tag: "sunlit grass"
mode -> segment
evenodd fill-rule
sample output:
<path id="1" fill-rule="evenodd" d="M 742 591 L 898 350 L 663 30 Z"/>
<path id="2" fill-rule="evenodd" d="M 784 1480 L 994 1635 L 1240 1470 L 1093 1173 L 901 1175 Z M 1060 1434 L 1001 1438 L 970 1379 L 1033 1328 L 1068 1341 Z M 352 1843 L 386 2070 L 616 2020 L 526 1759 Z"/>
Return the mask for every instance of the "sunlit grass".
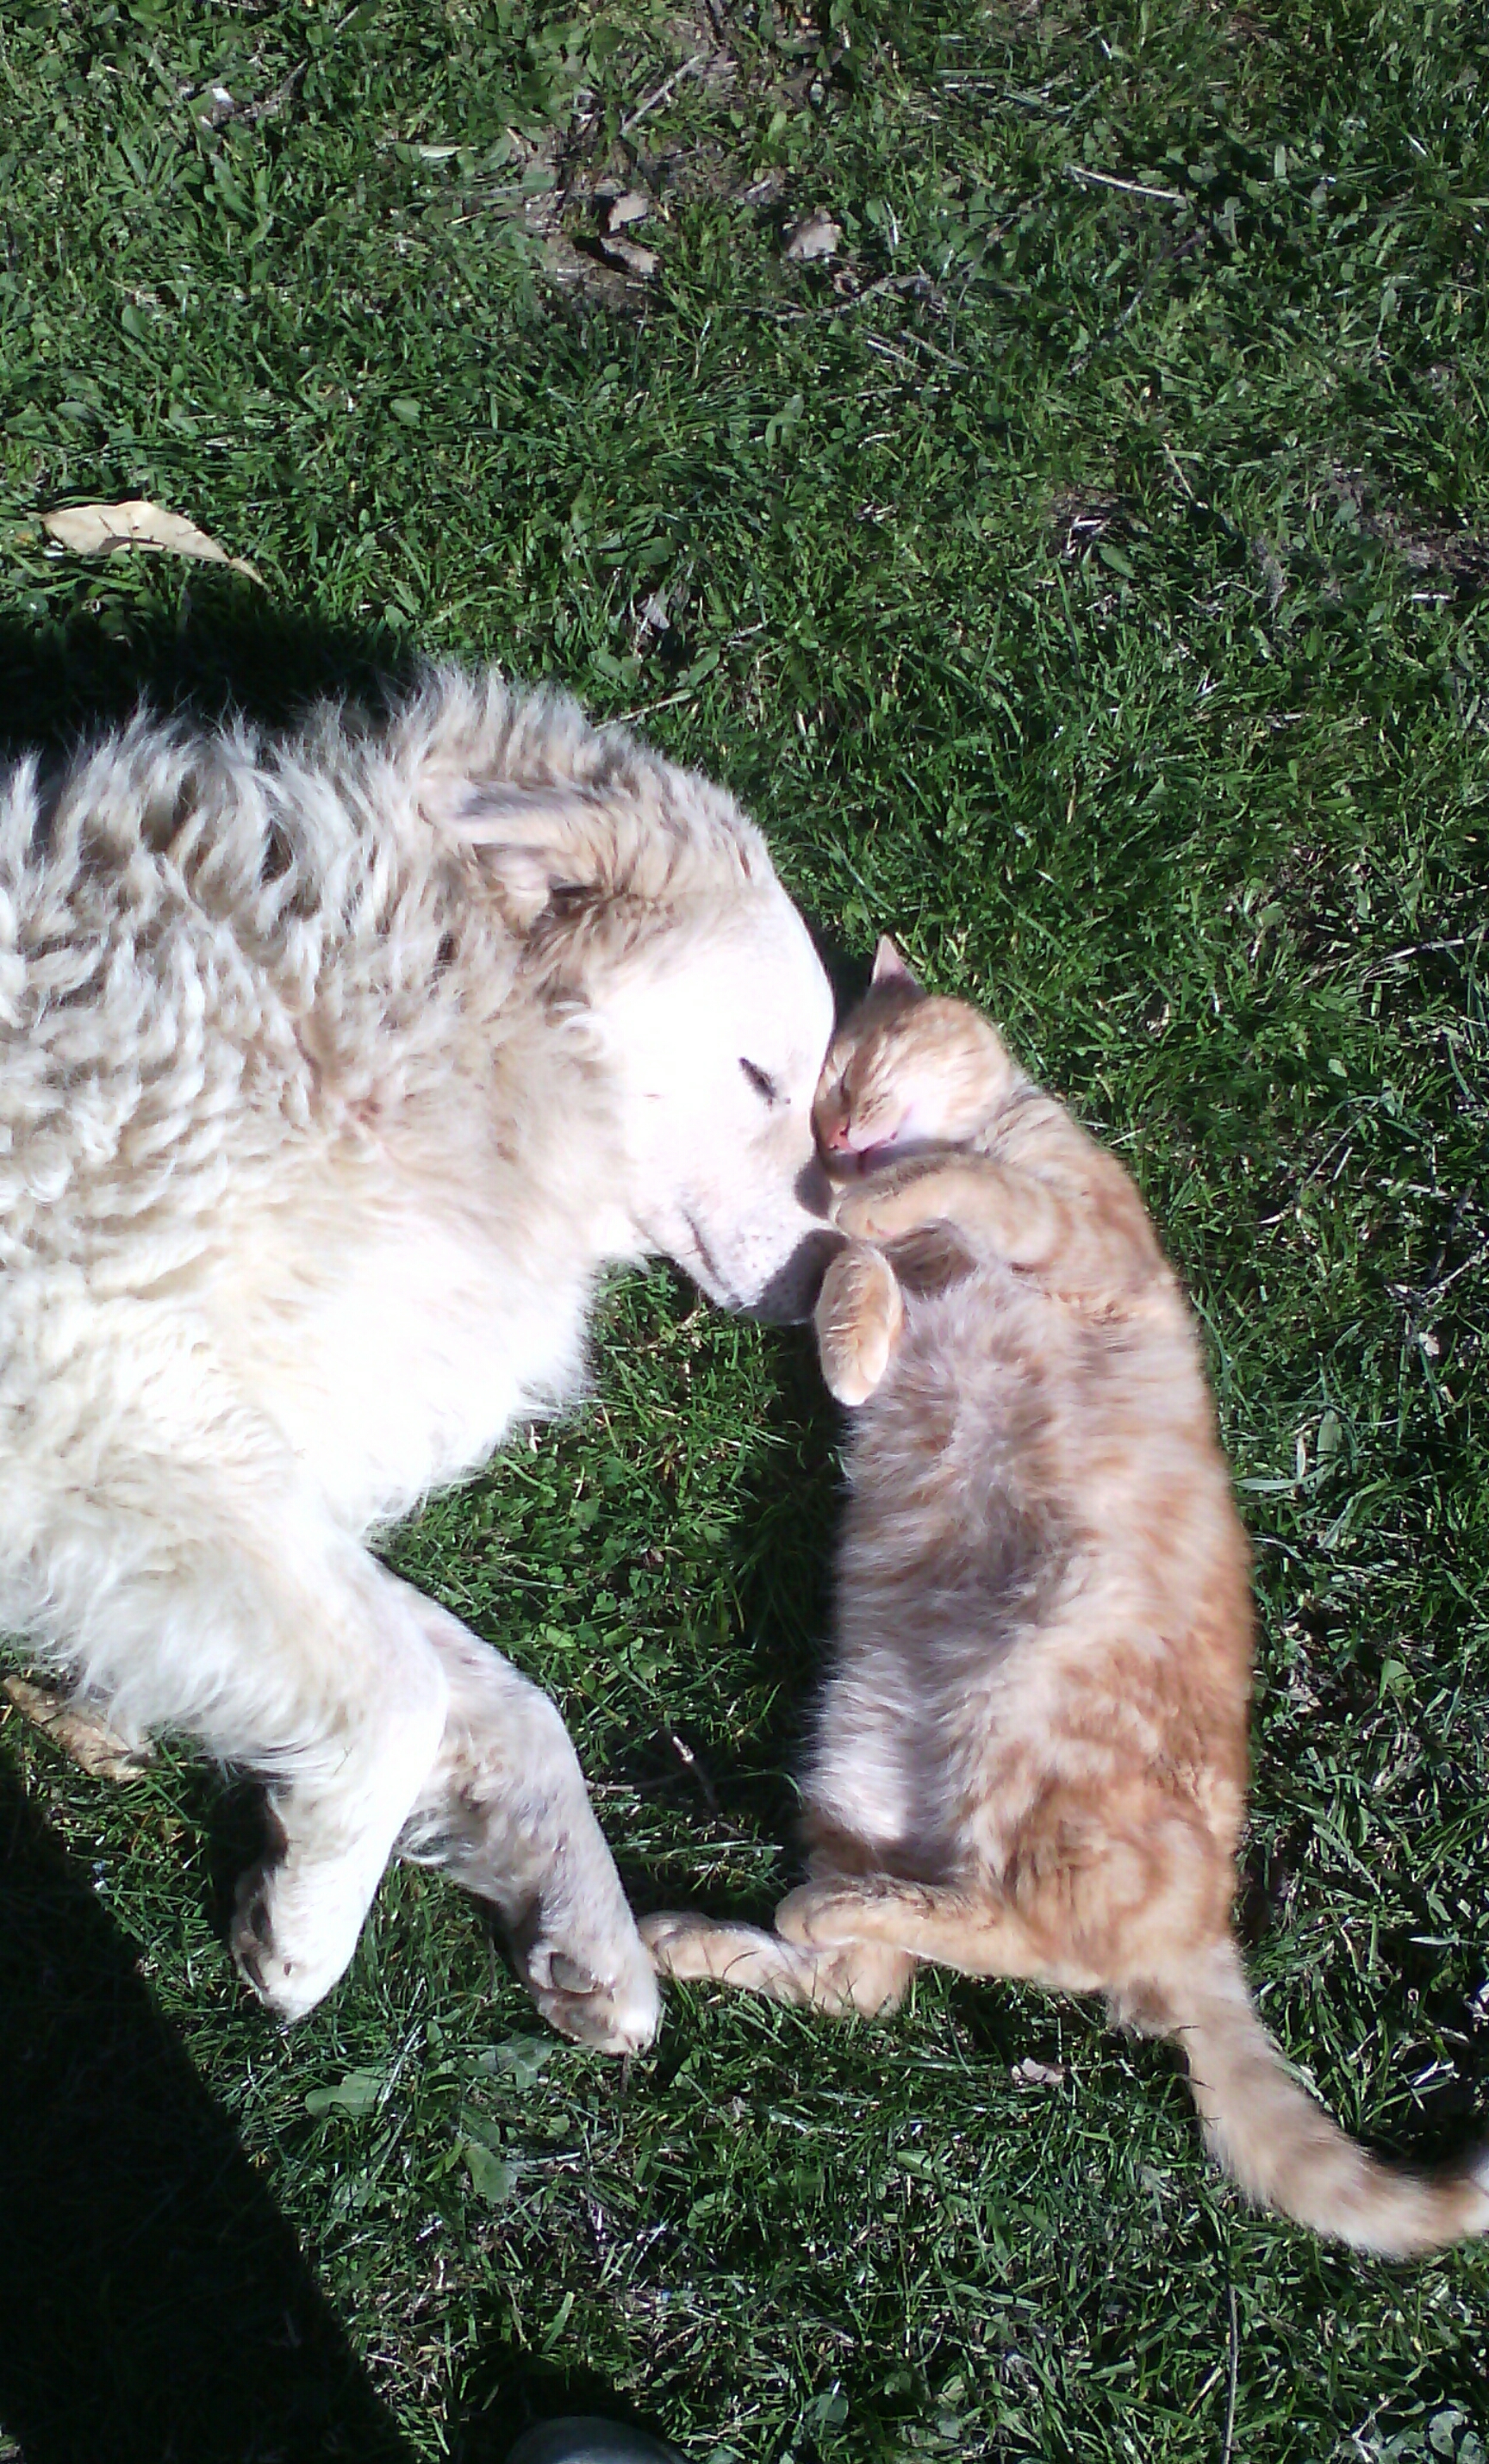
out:
<path id="1" fill-rule="evenodd" d="M 424 648 L 557 676 L 742 792 L 836 957 L 893 927 L 935 984 L 986 1001 L 1028 1057 L 1132 1160 L 1202 1314 L 1256 1556 L 1262 1636 L 1246 1926 L 1270 2021 L 1348 2126 L 1423 2159 L 1457 2148 L 1486 2099 L 1485 1211 L 1489 485 L 1485 266 L 1489 77 L 1478 11 L 1463 5 L 843 7 L 812 25 L 782 9 L 491 6 L 17 5 L 0 16 L 0 539 L 8 736 L 64 733 L 147 686 L 268 706 Z M 113 1794 L 9 1725 L 8 1760 L 102 1904 L 313 2266 L 412 2451 L 495 2458 L 528 2408 L 628 2400 L 700 2458 L 756 2460 L 1482 2457 L 1486 2261 L 1477 2252 L 1405 2270 L 1347 2260 L 1245 2211 L 1205 2165 L 1170 2058 L 1112 2037 L 1089 2009 L 930 1976 L 890 2027 L 861 2030 L 678 1993 L 656 2055 L 621 2072 L 544 2037 L 471 1904 L 423 1874 L 391 1879 L 348 1984 L 288 2039 L 240 2000 L 221 1941 L 202 1777 L 184 1760 Z M 601 1320 L 590 1410 L 396 1535 L 394 1556 L 559 1696 L 636 1900 L 766 1909 L 790 1869 L 790 1761 L 825 1626 L 836 1433 L 803 1339 L 720 1321 L 660 1273 L 617 1287 Z M 232 2340 L 207 2278 L 91 2320 L 101 2382 L 90 2456 L 332 2454 L 338 2397 L 314 2433 L 277 2396 L 273 2338 L 247 2348 L 237 2424 L 170 2375 L 171 2338 Z M 56 501 L 139 495 L 190 514 L 269 584 L 50 560 L 34 517 Z M 59 2246 L 90 2202 L 68 2086 L 20 2065 L 61 2021 L 36 1986 L 1 2019 L 11 2108 L 56 2137 Z M 603 175 L 655 195 L 656 280 L 628 285 L 590 253 Z M 786 262 L 784 226 L 823 204 L 844 233 L 831 263 Z M 46 2387 L 24 2404 L 29 2464 L 84 2451 L 49 2432 Z M 1065 2087 L 1018 2085 L 1023 2055 L 1070 2065 Z M 110 2044 L 117 1988 L 73 2013 Z M 0 2418 L 10 2419 L 25 2358 L 0 2353 Z"/>

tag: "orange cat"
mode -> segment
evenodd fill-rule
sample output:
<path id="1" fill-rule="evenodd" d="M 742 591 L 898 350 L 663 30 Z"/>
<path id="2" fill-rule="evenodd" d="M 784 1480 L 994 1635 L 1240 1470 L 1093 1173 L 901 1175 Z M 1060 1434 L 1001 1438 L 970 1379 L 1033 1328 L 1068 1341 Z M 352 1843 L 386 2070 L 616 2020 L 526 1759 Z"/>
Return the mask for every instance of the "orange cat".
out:
<path id="1" fill-rule="evenodd" d="M 836 1218 L 851 1238 L 831 1267 L 816 1318 L 826 1378 L 858 1413 L 839 1570 L 835 1653 L 805 1786 L 811 1879 L 778 1909 L 776 1934 L 688 1916 L 655 1917 L 642 1928 L 662 1973 L 717 1978 L 789 2001 L 873 2013 L 898 2004 L 918 1960 L 1106 1996 L 1116 2017 L 1182 2041 L 1210 2143 L 1251 2197 L 1361 2249 L 1406 2255 L 1489 2229 L 1489 2161 L 1437 2179 L 1381 2164 L 1346 2138 L 1289 2073 L 1255 2010 L 1231 1925 L 1235 1850 L 1244 1810 L 1253 1625 L 1247 1553 L 1189 1313 L 1129 1177 L 1014 1064 L 993 1027 L 965 1004 L 927 997 L 882 943 L 873 990 L 834 1041 L 817 1097 L 818 1136 L 844 1179 Z"/>

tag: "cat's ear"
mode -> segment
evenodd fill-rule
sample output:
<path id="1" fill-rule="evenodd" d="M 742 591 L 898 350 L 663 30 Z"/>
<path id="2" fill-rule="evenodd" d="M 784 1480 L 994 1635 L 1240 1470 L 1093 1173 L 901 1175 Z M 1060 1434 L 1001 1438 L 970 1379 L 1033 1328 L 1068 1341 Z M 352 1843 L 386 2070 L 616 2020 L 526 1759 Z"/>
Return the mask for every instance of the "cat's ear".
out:
<path id="1" fill-rule="evenodd" d="M 872 976 L 872 983 L 901 982 L 918 991 L 922 988 L 893 940 L 887 935 L 881 935 L 877 946 Z"/>

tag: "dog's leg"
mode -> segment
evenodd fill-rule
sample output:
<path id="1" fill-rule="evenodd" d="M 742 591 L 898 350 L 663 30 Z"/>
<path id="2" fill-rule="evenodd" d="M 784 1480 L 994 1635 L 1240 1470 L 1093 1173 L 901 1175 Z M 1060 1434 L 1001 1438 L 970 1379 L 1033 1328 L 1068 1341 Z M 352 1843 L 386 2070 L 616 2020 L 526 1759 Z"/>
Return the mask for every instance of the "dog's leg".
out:
<path id="1" fill-rule="evenodd" d="M 657 1989 L 563 1721 L 551 1701 L 451 1614 L 406 1588 L 404 1597 L 440 1659 L 449 1689 L 449 1712 L 442 1746 L 399 1844 L 402 1855 L 440 1867 L 499 1909 L 509 1934 L 517 1965 L 541 2012 L 561 2033 L 599 2049 L 621 2054 L 638 2051 L 653 2040 L 660 2013 Z"/>
<path id="2" fill-rule="evenodd" d="M 443 1666 L 408 1604 L 405 1588 L 358 1549 L 355 1572 L 322 1606 L 314 1670 L 335 1688 L 319 1701 L 292 1700 L 309 1675 L 299 1651 L 287 1672 L 290 1699 L 278 1708 L 287 1727 L 300 1724 L 300 1735 L 278 1747 L 265 1721 L 253 1761 L 277 1765 L 283 1774 L 269 1790 L 268 1806 L 274 1846 L 239 1884 L 231 1942 L 243 1977 L 279 2017 L 296 2018 L 316 2005 L 345 1969 L 389 1856 L 438 1750 L 446 1721 L 447 1686 Z"/>
<path id="3" fill-rule="evenodd" d="M 197 1417 L 168 1445 L 89 1444 L 88 1480 L 68 1481 L 65 1454 L 31 1516 L 11 1584 L 38 1600 L 28 1628 L 130 1736 L 170 1727 L 266 1779 L 277 1851 L 243 1881 L 231 1938 L 245 1978 L 278 2015 L 292 2019 L 313 2007 L 344 1971 L 392 1845 L 427 1774 L 443 1732 L 447 1691 L 442 1667 L 400 1587 L 326 1515 L 278 1440 L 229 1396 L 211 1419 L 201 1405 L 220 1400 L 204 1365 L 188 1392 Z"/>

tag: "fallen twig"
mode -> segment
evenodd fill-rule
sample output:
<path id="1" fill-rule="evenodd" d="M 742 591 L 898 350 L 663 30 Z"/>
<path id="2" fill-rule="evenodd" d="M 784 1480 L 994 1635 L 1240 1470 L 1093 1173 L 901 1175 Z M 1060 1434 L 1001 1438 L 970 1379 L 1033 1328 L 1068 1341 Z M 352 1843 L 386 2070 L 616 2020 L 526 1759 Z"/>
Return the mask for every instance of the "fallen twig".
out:
<path id="1" fill-rule="evenodd" d="M 1155 186 L 1124 180 L 1091 167 L 1071 163 L 1065 165 L 1067 172 L 1076 179 L 1096 184 L 1140 197 L 1182 205 L 1188 202 L 1183 193 Z"/>
<path id="2" fill-rule="evenodd" d="M 620 123 L 619 135 L 624 138 L 647 116 L 663 102 L 682 79 L 706 66 L 708 55 L 700 53 L 684 62 L 676 70 Z"/>
<path id="3" fill-rule="evenodd" d="M 669 1742 L 677 1757 L 697 1782 L 710 1813 L 717 1818 L 722 1818 L 722 1810 L 711 1778 L 697 1754 L 675 1730 L 668 1730 Z"/>

